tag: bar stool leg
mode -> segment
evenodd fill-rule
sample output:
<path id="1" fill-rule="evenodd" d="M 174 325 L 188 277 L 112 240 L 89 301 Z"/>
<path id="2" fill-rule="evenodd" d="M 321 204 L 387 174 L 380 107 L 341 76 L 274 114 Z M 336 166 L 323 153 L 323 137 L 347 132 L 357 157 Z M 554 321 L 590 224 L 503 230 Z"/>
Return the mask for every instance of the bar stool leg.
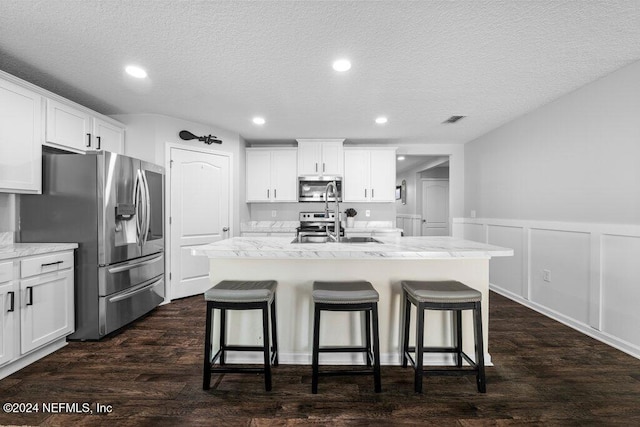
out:
<path id="1" fill-rule="evenodd" d="M 486 381 L 484 361 L 484 357 L 483 334 L 482 325 L 481 302 L 476 302 L 474 305 L 474 328 L 476 356 L 476 361 L 478 372 L 476 378 L 478 391 L 482 393 L 486 393 Z"/>
<path id="2" fill-rule="evenodd" d="M 273 362 L 273 366 L 278 366 L 279 363 L 278 358 L 278 350 L 277 327 L 277 321 L 276 316 L 277 318 L 276 307 L 276 299 L 275 294 L 271 304 L 271 322 L 272 344 L 272 348 L 274 356 Z"/>
<path id="3" fill-rule="evenodd" d="M 415 360 L 416 366 L 415 366 L 414 389 L 416 393 L 422 393 L 423 373 L 424 340 L 424 305 L 421 303 L 417 303 L 417 312 L 416 341 Z"/>
<path id="4" fill-rule="evenodd" d="M 225 350 L 227 342 L 226 341 L 226 309 L 220 309 L 220 325 L 221 323 L 220 330 L 220 365 L 226 365 L 226 354 Z"/>
<path id="5" fill-rule="evenodd" d="M 268 302 L 264 302 L 262 309 L 263 325 L 263 349 L 264 359 L 265 381 L 265 387 L 266 391 L 271 391 L 272 387 L 272 383 L 270 361 L 270 350 L 269 327 Z"/>
<path id="6" fill-rule="evenodd" d="M 372 303 L 372 308 L 373 334 L 373 347 L 374 369 L 374 385 L 376 394 L 381 392 L 381 378 L 380 355 L 379 332 L 378 316 L 377 303 Z"/>
<path id="7" fill-rule="evenodd" d="M 406 368 L 408 364 L 407 354 L 409 350 L 409 340 L 410 318 L 411 304 L 408 298 L 407 292 L 403 290 L 404 310 L 404 317 L 403 338 L 402 361 L 402 367 Z"/>
<path id="8" fill-rule="evenodd" d="M 365 345 L 367 349 L 366 356 L 366 366 L 371 368 L 372 364 L 372 358 L 374 357 L 372 353 L 371 332 L 371 313 L 368 309 L 364 311 L 365 323 Z"/>
<path id="9" fill-rule="evenodd" d="M 203 372 L 203 390 L 210 390 L 211 370 L 211 338 L 212 322 L 213 318 L 212 313 L 213 311 L 212 304 L 208 303 L 207 304 L 206 322 L 205 329 L 204 361 Z"/>
<path id="10" fill-rule="evenodd" d="M 320 312 L 319 308 L 315 305 L 314 312 L 313 340 L 312 359 L 312 393 L 316 395 L 318 390 L 319 364 L 319 336 L 320 316 Z"/>
<path id="11" fill-rule="evenodd" d="M 456 353 L 456 366 L 460 368 L 462 365 L 462 310 L 454 310 L 453 314 L 454 322 L 454 334 Z"/>

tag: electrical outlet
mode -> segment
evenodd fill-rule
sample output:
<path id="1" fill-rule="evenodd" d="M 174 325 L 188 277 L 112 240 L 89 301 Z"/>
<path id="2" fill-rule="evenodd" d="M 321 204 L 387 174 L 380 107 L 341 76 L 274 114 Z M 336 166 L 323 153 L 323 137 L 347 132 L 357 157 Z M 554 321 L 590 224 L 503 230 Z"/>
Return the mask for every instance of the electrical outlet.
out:
<path id="1" fill-rule="evenodd" d="M 371 214 L 370 210 L 365 210 L 365 217 L 370 217 L 370 212 Z"/>
<path id="2" fill-rule="evenodd" d="M 551 282 L 551 274 L 550 270 L 543 270 L 543 280 L 546 282 Z"/>
<path id="3" fill-rule="evenodd" d="M 275 218 L 277 215 L 277 210 L 272 210 L 271 213 L 271 217 Z"/>
<path id="4" fill-rule="evenodd" d="M 471 210 L 470 213 L 471 218 L 476 218 L 476 210 Z"/>

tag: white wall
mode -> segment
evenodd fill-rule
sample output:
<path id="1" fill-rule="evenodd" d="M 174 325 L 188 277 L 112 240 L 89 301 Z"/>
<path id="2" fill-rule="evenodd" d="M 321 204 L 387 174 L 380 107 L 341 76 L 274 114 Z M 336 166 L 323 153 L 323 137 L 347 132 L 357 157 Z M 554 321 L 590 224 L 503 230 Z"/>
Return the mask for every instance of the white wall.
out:
<path id="1" fill-rule="evenodd" d="M 465 145 L 465 217 L 474 209 L 478 218 L 457 219 L 453 233 L 471 239 L 514 248 L 515 257 L 491 260 L 491 281 L 493 289 L 582 331 L 640 358 L 640 312 L 637 308 L 640 292 L 637 284 L 640 253 L 640 69 L 640 61 L 587 85 L 501 127 Z"/>
<path id="2" fill-rule="evenodd" d="M 531 113 L 509 123 L 465 145 L 465 214 L 469 215 L 470 210 L 476 210 L 478 217 L 493 218 L 522 218 L 541 220 L 638 224 L 640 220 L 640 92 L 640 61 L 583 87 Z"/>
<path id="3" fill-rule="evenodd" d="M 245 202 L 245 171 L 244 167 L 245 149 L 245 143 L 238 133 L 204 124 L 192 122 L 177 118 L 152 114 L 134 114 L 132 115 L 118 115 L 110 116 L 126 125 L 126 133 L 125 154 L 130 156 L 140 158 L 164 166 L 165 162 L 165 147 L 167 143 L 180 144 L 190 147 L 209 148 L 213 150 L 229 152 L 233 154 L 233 173 L 232 180 L 234 184 L 234 211 L 239 213 L 234 220 L 233 229 L 239 232 L 239 223 L 249 219 L 249 212 Z M 199 136 L 213 134 L 223 141 L 221 145 L 215 144 L 209 146 L 197 140 L 183 141 L 178 135 L 181 130 L 187 130 Z"/>

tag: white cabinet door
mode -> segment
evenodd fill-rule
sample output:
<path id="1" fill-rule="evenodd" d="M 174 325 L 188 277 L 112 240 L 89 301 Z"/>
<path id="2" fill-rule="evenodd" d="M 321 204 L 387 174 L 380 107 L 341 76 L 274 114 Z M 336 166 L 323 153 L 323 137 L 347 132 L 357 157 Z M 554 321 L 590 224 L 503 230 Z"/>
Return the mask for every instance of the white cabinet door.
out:
<path id="1" fill-rule="evenodd" d="M 327 141 L 322 143 L 322 170 L 321 168 L 322 175 L 332 175 L 343 176 L 344 170 L 344 159 L 343 144 L 342 139 L 338 141 Z"/>
<path id="2" fill-rule="evenodd" d="M 12 360 L 17 354 L 15 343 L 16 337 L 16 314 L 18 311 L 18 301 L 15 283 L 11 281 L 0 285 L 0 307 L 2 310 L 0 317 L 0 366 Z"/>
<path id="3" fill-rule="evenodd" d="M 272 190 L 270 186 L 271 168 L 271 152 L 266 150 L 246 150 L 246 192 L 247 202 L 269 202 Z"/>
<path id="4" fill-rule="evenodd" d="M 345 165 L 344 169 L 343 192 L 343 201 L 348 202 L 361 202 L 368 201 L 370 197 L 370 192 L 369 188 L 370 178 L 369 173 L 370 169 L 369 165 L 370 159 L 369 150 L 363 150 L 358 149 L 354 150 L 344 150 L 344 159 Z"/>
<path id="5" fill-rule="evenodd" d="M 344 170 L 344 166 L 343 139 L 314 140 L 308 139 L 298 139 L 298 175 L 303 176 L 315 176 L 332 175 L 343 176 Z"/>
<path id="6" fill-rule="evenodd" d="M 95 139 L 94 144 L 96 150 L 104 150 L 120 154 L 124 154 L 124 129 L 116 126 L 101 119 L 97 118 L 93 118 L 93 134 Z"/>
<path id="7" fill-rule="evenodd" d="M 322 148 L 321 144 L 316 141 L 298 141 L 298 163 L 297 167 L 299 176 L 306 176 L 321 175 L 321 164 Z"/>
<path id="8" fill-rule="evenodd" d="M 271 152 L 271 186 L 273 190 L 271 201 L 278 202 L 297 202 L 297 149 L 285 149 L 283 150 L 275 150 Z"/>
<path id="9" fill-rule="evenodd" d="M 373 202 L 395 202 L 396 161 L 395 158 L 395 151 L 391 150 L 371 150 L 370 155 L 370 186 L 371 190 L 370 199 Z"/>
<path id="10" fill-rule="evenodd" d="M 41 96 L 8 81 L 0 80 L 0 192 L 23 193 L 41 193 L 41 188 L 42 100 Z"/>
<path id="11" fill-rule="evenodd" d="M 74 288 L 73 269 L 51 273 L 20 281 L 21 330 L 21 353 L 24 354 L 45 344 L 73 332 L 74 326 Z"/>
<path id="12" fill-rule="evenodd" d="M 95 149 L 94 142 L 92 136 L 92 118 L 89 114 L 77 109 L 47 98 L 46 131 L 46 141 L 49 143 L 82 152 Z"/>

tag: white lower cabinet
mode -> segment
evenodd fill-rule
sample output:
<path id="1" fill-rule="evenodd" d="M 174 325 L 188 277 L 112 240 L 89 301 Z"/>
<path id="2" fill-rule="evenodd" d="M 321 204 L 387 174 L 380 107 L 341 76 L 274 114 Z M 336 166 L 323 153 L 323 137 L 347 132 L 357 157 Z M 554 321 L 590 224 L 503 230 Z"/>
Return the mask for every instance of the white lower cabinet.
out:
<path id="1" fill-rule="evenodd" d="M 2 301 L 2 314 L 0 317 L 0 366 L 13 359 L 16 354 L 15 335 L 17 296 L 16 282 L 12 281 L 10 277 L 3 279 L 3 272 L 7 271 L 12 274 L 13 262 L 0 263 L 0 301 Z"/>
<path id="2" fill-rule="evenodd" d="M 73 274 L 72 269 L 44 275 L 21 281 L 20 285 L 21 305 L 20 309 L 21 315 L 21 353 L 27 353 L 57 338 L 70 334 L 73 330 L 74 322 L 73 313 Z"/>
<path id="3" fill-rule="evenodd" d="M 65 345 L 65 337 L 74 331 L 74 294 L 73 251 L 64 251 L 43 255 L 15 258 L 11 260 L 0 262 L 0 299 L 3 309 L 0 324 L 2 335 L 0 339 L 0 379 L 5 377 Z M 9 271 L 11 280 L 7 280 Z"/>

